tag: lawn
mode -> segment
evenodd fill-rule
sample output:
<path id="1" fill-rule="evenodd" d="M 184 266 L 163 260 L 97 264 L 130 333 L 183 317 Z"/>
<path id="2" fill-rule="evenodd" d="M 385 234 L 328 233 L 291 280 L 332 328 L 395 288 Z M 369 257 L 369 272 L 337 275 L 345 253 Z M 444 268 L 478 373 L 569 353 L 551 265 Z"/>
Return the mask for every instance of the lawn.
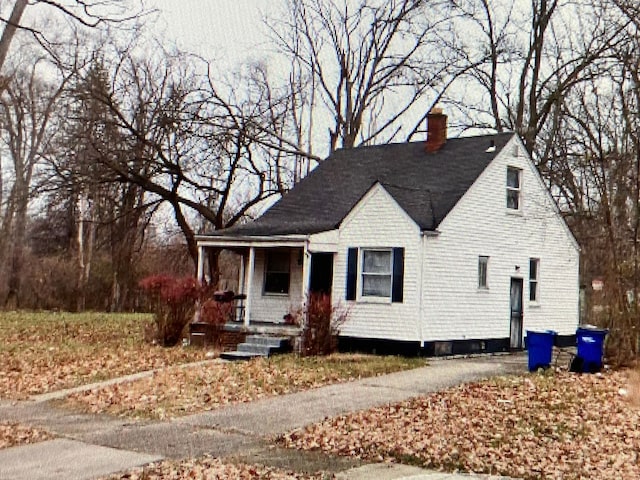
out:
<path id="1" fill-rule="evenodd" d="M 152 318 L 148 315 L 87 313 L 83 314 L 52 313 L 1 312 L 0 320 L 0 398 L 21 399 L 33 395 L 62 389 L 141 371 L 192 361 L 204 359 L 205 351 L 193 348 L 162 348 L 144 342 L 144 328 Z"/>
<path id="2" fill-rule="evenodd" d="M 21 445 L 34 443 L 47 440 L 53 437 L 50 433 L 40 429 L 33 428 L 15 423 L 0 422 L 0 449 Z"/>
<path id="3" fill-rule="evenodd" d="M 133 480 L 150 480 L 154 479 L 177 480 L 188 478 L 207 479 L 266 480 L 328 480 L 335 477 L 321 472 L 314 474 L 307 474 L 265 466 L 227 463 L 221 460 L 208 457 L 202 457 L 197 459 L 191 459 L 180 461 L 165 461 L 152 463 L 143 467 L 136 468 L 123 474 L 118 474 L 107 477 L 103 480 L 118 480 L 122 479 Z"/>
<path id="4" fill-rule="evenodd" d="M 287 447 L 308 450 L 321 450 L 331 454 L 350 456 L 372 461 L 391 461 L 450 471 L 461 471 L 496 474 L 528 479 L 603 479 L 640 478 L 640 411 L 630 397 L 629 376 L 628 372 L 610 372 L 600 375 L 580 375 L 562 371 L 499 378 L 462 386 L 416 399 L 330 419 L 283 435 L 276 441 Z"/>
<path id="5" fill-rule="evenodd" d="M 425 359 L 353 354 L 336 354 L 326 357 L 299 357 L 293 354 L 242 362 L 209 364 L 187 368 L 174 368 L 161 371 L 148 378 L 137 381 L 74 394 L 68 397 L 68 404 L 81 410 L 97 413 L 161 419 L 174 417 L 205 410 L 211 410 L 230 403 L 247 402 L 265 397 L 295 392 L 334 383 L 343 382 L 417 367 L 425 365 Z"/>

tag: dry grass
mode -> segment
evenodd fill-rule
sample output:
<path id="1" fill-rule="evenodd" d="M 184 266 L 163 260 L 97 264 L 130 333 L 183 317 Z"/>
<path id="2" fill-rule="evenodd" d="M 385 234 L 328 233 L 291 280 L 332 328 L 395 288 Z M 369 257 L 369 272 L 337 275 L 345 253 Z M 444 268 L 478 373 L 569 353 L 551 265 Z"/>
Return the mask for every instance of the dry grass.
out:
<path id="1" fill-rule="evenodd" d="M 283 355 L 265 359 L 257 359 L 247 362 L 221 363 L 182 369 L 175 368 L 159 372 L 151 377 L 137 381 L 71 395 L 68 400 L 71 406 L 87 411 L 137 417 L 168 418 L 220 407 L 231 403 L 246 402 L 270 396 L 285 394 L 331 384 L 403 370 L 425 365 L 424 359 L 346 354 L 337 354 L 326 357 L 299 357 L 295 355 Z"/>
<path id="2" fill-rule="evenodd" d="M 541 375 L 534 374 L 517 377 L 505 377 L 462 386 L 409 401 L 330 419 L 308 427 L 290 432 L 278 440 L 285 446 L 377 461 L 392 461 L 451 471 L 455 470 L 496 474 L 528 479 L 601 479 L 640 478 L 640 410 L 633 404 L 638 401 L 634 393 L 629 399 L 628 389 L 637 392 L 638 372 L 628 373 L 617 372 L 600 375 L 581 375 L 564 372 L 554 372 Z"/>
<path id="3" fill-rule="evenodd" d="M 178 347 L 172 348 L 161 348 L 144 342 L 144 330 L 151 317 L 147 315 L 86 313 L 87 314 L 2 312 L 0 319 L 0 397 L 16 399 L 26 398 L 30 395 L 48 392 L 160 367 L 204 359 L 205 351 L 196 349 Z"/>
<path id="4" fill-rule="evenodd" d="M 37 443 L 54 437 L 51 434 L 44 430 L 33 428 L 15 423 L 6 423 L 0 422 L 0 449 L 27 444 Z"/>
<path id="5" fill-rule="evenodd" d="M 637 367 L 628 372 L 628 385 L 627 390 L 629 402 L 636 407 L 640 408 L 640 371 Z"/>
<path id="6" fill-rule="evenodd" d="M 229 479 L 240 480 L 329 480 L 335 476 L 321 473 L 310 474 L 302 473 L 265 466 L 228 463 L 209 457 L 203 457 L 196 459 L 191 459 L 180 461 L 166 461 L 152 463 L 144 467 L 137 468 L 122 474 L 117 474 L 108 477 L 104 480 L 171 480 L 192 479 L 225 480 Z"/>

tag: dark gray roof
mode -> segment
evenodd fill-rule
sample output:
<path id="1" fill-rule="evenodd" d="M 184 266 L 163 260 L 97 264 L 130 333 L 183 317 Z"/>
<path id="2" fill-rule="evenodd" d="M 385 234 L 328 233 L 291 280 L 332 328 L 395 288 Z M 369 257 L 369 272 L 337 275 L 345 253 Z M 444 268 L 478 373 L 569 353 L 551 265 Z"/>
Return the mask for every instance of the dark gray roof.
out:
<path id="1" fill-rule="evenodd" d="M 265 235 L 308 234 L 335 229 L 369 189 L 379 181 L 422 230 L 435 230 L 448 213 L 505 145 L 513 137 L 514 133 L 499 134 L 449 139 L 439 151 L 432 153 L 425 152 L 425 142 L 398 143 L 338 150 L 329 157 L 255 221 L 216 232 L 221 235 Z M 496 147 L 495 152 L 486 152 L 492 140 Z"/>

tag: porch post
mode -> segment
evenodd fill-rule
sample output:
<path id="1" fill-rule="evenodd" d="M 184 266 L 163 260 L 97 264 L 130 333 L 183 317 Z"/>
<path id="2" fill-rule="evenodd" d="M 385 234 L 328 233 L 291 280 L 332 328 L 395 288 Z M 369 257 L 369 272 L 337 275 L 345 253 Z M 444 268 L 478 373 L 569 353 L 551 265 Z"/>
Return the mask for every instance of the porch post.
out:
<path id="1" fill-rule="evenodd" d="M 308 249 L 308 244 L 306 241 L 303 248 L 302 277 L 302 299 L 303 307 L 305 306 L 308 300 L 309 290 L 310 257 Z"/>
<path id="2" fill-rule="evenodd" d="M 244 326 L 249 327 L 251 313 L 252 301 L 253 280 L 255 268 L 255 247 L 251 246 L 249 249 L 249 261 L 248 270 L 246 278 L 246 293 L 247 297 L 245 305 L 245 309 Z"/>
<path id="3" fill-rule="evenodd" d="M 243 252 L 240 256 L 239 274 L 238 283 L 238 294 L 243 294 L 247 291 L 247 287 L 245 284 L 246 280 L 245 271 L 245 256 Z M 238 309 L 236 313 L 236 321 L 245 321 L 246 315 L 246 306 L 247 300 L 245 299 L 242 303 L 245 309 Z"/>
<path id="4" fill-rule="evenodd" d="M 198 245 L 197 271 L 197 275 L 196 273 L 198 283 L 201 285 L 203 284 L 204 276 L 204 246 Z M 197 300 L 195 308 L 193 322 L 199 322 L 201 314 L 201 307 L 200 300 Z"/>
<path id="5" fill-rule="evenodd" d="M 239 269 L 238 290 L 238 294 L 242 294 L 246 292 L 247 288 L 245 284 L 246 279 L 245 276 L 245 260 L 246 258 L 244 254 L 241 254 L 240 261 Z"/>
<path id="6" fill-rule="evenodd" d="M 197 274 L 197 279 L 200 284 L 204 283 L 203 282 L 204 276 L 204 246 L 200 245 L 198 247 Z"/>

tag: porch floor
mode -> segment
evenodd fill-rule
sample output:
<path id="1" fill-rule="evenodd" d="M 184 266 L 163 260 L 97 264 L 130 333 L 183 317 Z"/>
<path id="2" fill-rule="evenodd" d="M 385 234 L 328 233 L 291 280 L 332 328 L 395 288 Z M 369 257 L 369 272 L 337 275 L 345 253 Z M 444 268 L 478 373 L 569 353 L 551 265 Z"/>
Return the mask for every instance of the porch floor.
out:
<path id="1" fill-rule="evenodd" d="M 301 328 L 297 326 L 282 323 L 266 322 L 257 322 L 253 321 L 247 326 L 240 322 L 229 322 L 225 324 L 224 331 L 231 332 L 240 332 L 250 334 L 258 334 L 274 336 L 279 336 L 294 337 L 299 336 L 301 332 Z"/>

